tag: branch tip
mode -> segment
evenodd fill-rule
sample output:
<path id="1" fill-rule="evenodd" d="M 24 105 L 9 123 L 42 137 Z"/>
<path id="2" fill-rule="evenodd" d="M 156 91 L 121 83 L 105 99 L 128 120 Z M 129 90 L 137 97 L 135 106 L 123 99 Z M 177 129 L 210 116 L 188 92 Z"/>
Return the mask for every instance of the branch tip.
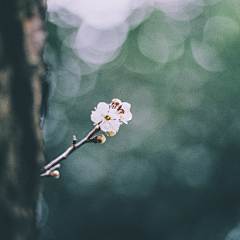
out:
<path id="1" fill-rule="evenodd" d="M 75 135 L 73 135 L 73 145 L 75 145 L 77 141 L 77 139 Z"/>
<path id="2" fill-rule="evenodd" d="M 52 173 L 55 169 L 60 167 L 60 166 L 59 162 L 65 159 L 73 152 L 78 148 L 82 146 L 83 144 L 88 143 L 92 141 L 91 137 L 97 132 L 100 131 L 100 127 L 98 125 L 91 131 L 90 131 L 88 135 L 80 141 L 77 144 L 77 139 L 75 135 L 73 135 L 73 141 L 71 146 L 63 153 L 46 165 L 43 168 L 41 172 L 41 177 L 46 176 L 50 176 L 50 174 L 53 175 L 53 173 Z M 57 175 L 55 171 L 55 174 L 57 177 L 58 173 Z M 100 139 L 98 142 L 100 143 Z"/>

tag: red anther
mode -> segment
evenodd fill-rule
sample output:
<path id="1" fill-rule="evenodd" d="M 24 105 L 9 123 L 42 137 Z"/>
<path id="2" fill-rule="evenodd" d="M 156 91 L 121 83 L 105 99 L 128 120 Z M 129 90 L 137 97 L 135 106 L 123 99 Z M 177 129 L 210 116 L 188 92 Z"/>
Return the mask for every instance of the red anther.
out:
<path id="1" fill-rule="evenodd" d="M 124 109 L 120 109 L 119 112 L 119 114 L 124 114 L 125 110 L 124 112 Z"/>

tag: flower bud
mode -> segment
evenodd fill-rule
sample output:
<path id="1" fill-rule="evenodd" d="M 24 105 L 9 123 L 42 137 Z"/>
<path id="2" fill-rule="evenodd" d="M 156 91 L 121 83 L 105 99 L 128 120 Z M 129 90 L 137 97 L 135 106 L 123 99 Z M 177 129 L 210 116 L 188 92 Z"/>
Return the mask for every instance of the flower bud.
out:
<path id="1" fill-rule="evenodd" d="M 103 144 L 106 140 L 106 138 L 103 134 L 99 134 L 98 136 L 97 134 L 97 143 Z"/>
<path id="2" fill-rule="evenodd" d="M 53 171 L 49 174 L 50 176 L 56 178 L 57 180 L 60 176 L 60 174 L 58 170 L 55 170 Z"/>

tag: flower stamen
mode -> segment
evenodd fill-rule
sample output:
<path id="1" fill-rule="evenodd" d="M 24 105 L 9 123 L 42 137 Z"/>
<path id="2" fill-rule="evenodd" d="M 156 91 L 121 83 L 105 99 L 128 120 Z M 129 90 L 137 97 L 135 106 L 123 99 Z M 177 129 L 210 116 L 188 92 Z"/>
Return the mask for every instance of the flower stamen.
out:
<path id="1" fill-rule="evenodd" d="M 107 121 L 111 120 L 111 117 L 109 115 L 105 115 L 104 117 Z"/>
<path id="2" fill-rule="evenodd" d="M 125 110 L 124 112 L 124 109 L 121 109 L 117 112 L 120 114 L 124 114 Z"/>

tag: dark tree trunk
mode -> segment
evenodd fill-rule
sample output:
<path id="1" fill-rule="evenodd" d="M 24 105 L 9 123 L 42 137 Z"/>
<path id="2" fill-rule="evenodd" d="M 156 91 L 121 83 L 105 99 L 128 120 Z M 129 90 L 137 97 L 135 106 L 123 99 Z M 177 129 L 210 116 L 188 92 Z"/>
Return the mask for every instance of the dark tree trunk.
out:
<path id="1" fill-rule="evenodd" d="M 43 0 L 0 0 L 0 240 L 32 240 L 36 239 L 36 203 L 40 187 L 39 172 L 44 160 L 43 155 L 43 143 L 40 128 L 41 83 L 41 79 L 45 73 L 42 56 L 45 38 L 45 9 Z"/>

